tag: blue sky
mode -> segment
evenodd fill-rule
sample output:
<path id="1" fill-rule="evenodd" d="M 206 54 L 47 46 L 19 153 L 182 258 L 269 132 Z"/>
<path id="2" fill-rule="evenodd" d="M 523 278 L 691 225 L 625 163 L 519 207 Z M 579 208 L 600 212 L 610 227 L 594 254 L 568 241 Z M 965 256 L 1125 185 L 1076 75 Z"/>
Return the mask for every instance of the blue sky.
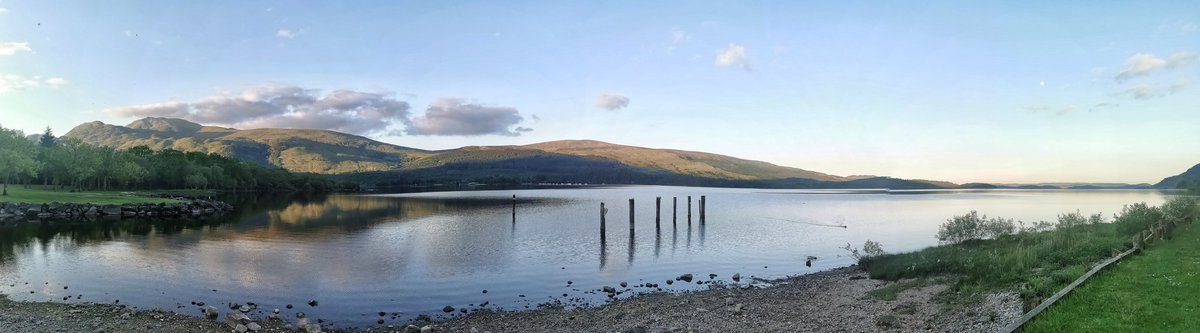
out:
<path id="1" fill-rule="evenodd" d="M 36 133 L 49 124 L 60 135 L 82 122 L 97 120 L 120 125 L 147 115 L 176 116 L 227 127 L 317 127 L 351 132 L 395 144 L 427 149 L 530 143 L 562 139 L 592 139 L 631 145 L 706 151 L 840 175 L 869 174 L 968 182 L 1154 182 L 1200 162 L 1200 96 L 1193 85 L 1200 77 L 1200 4 L 1189 2 L 953 2 L 918 4 L 907 2 L 776 2 L 724 3 L 678 2 L 586 4 L 560 1 L 484 2 L 453 1 L 309 3 L 261 1 L 201 2 L 153 1 L 0 1 L 0 125 Z"/>

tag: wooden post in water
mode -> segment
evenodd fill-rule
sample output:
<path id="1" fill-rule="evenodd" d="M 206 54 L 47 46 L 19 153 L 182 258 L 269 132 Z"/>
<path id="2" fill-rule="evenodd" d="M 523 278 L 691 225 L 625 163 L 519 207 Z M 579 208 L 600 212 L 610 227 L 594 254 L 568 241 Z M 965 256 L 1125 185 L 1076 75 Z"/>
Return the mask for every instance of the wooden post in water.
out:
<path id="1" fill-rule="evenodd" d="M 677 225 L 677 197 L 673 197 L 672 200 L 673 204 L 672 209 L 672 219 L 673 227 Z"/>
<path id="2" fill-rule="evenodd" d="M 691 196 L 687 196 L 687 221 L 689 225 L 691 224 L 692 220 L 692 203 Z"/>
<path id="3" fill-rule="evenodd" d="M 706 198 L 707 197 L 702 195 L 700 198 L 700 202 L 699 211 L 700 217 L 699 217 L 701 225 L 705 223 Z"/>
<path id="4" fill-rule="evenodd" d="M 604 242 L 606 235 L 605 216 L 608 210 L 605 208 L 605 204 L 601 201 L 600 208 L 600 234 L 602 242 Z"/>
<path id="5" fill-rule="evenodd" d="M 516 196 L 515 193 L 512 197 L 512 220 L 515 225 L 516 206 Z"/>
<path id="6" fill-rule="evenodd" d="M 655 216 L 656 229 L 660 229 L 661 209 L 661 197 L 656 197 L 656 218 Z"/>
<path id="7" fill-rule="evenodd" d="M 634 209 L 635 207 L 633 198 L 629 199 L 629 225 L 631 237 L 634 231 L 634 219 L 635 213 Z"/>

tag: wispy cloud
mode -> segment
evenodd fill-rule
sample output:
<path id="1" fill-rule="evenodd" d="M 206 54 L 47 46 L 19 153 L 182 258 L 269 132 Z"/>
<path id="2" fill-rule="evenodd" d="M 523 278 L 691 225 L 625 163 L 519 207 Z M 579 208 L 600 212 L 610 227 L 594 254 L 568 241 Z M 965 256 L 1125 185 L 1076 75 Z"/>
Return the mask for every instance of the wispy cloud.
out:
<path id="1" fill-rule="evenodd" d="M 1179 79 L 1171 84 L 1167 89 L 1172 94 L 1180 92 L 1185 90 L 1191 86 L 1192 81 L 1187 79 Z"/>
<path id="2" fill-rule="evenodd" d="M 716 59 L 715 59 L 714 64 L 721 67 L 738 67 L 747 71 L 751 71 L 751 68 L 747 58 L 745 47 L 731 42 L 728 47 L 717 51 Z"/>
<path id="3" fill-rule="evenodd" d="M 1093 111 L 1097 111 L 1105 109 L 1114 108 L 1120 107 L 1120 104 L 1114 103 L 1110 103 L 1104 102 L 1106 103 L 1100 103 L 1096 104 L 1089 108 L 1089 112 Z"/>
<path id="4" fill-rule="evenodd" d="M 515 108 L 482 105 L 468 102 L 461 98 L 440 98 L 429 106 L 424 115 L 413 118 L 406 132 L 411 135 L 424 135 L 447 136 L 455 135 L 468 136 L 491 135 L 516 136 L 533 129 L 518 126 L 524 119 Z"/>
<path id="5" fill-rule="evenodd" d="M 36 76 L 31 78 L 13 74 L 0 74 L 0 95 L 11 91 L 20 90 L 26 90 L 43 87 L 59 88 L 68 84 L 67 80 L 57 77 L 43 80 Z"/>
<path id="6" fill-rule="evenodd" d="M 0 14 L 5 14 L 8 10 L 7 8 L 0 7 Z"/>
<path id="7" fill-rule="evenodd" d="M 1189 51 L 1181 51 L 1170 54 L 1165 60 L 1149 53 L 1137 53 L 1131 56 L 1126 60 L 1124 69 L 1117 74 L 1115 79 L 1122 81 L 1136 77 L 1146 75 L 1164 68 L 1169 69 L 1176 69 L 1193 63 L 1197 58 L 1197 54 Z"/>
<path id="8" fill-rule="evenodd" d="M 296 37 L 299 33 L 300 32 L 293 32 L 292 30 L 286 29 L 281 29 L 276 32 L 276 37 L 283 38 L 292 39 Z"/>
<path id="9" fill-rule="evenodd" d="M 1024 107 L 1024 109 L 1031 112 L 1042 113 L 1053 113 L 1060 116 L 1068 114 L 1076 111 L 1076 107 L 1072 105 L 1073 106 L 1058 107 L 1046 105 L 1032 105 Z"/>
<path id="10" fill-rule="evenodd" d="M 1124 94 L 1135 99 L 1145 100 L 1153 98 L 1158 96 L 1156 91 L 1152 85 L 1142 83 L 1129 88 L 1124 91 Z"/>
<path id="11" fill-rule="evenodd" d="M 684 43 L 690 40 L 691 36 L 685 31 L 681 30 L 671 30 L 672 43 L 679 44 Z"/>
<path id="12" fill-rule="evenodd" d="M 1166 59 L 1165 64 L 1165 68 L 1172 69 L 1185 66 L 1190 64 L 1194 62 L 1197 58 L 1197 54 L 1193 52 L 1182 51 L 1173 53 Z"/>
<path id="13" fill-rule="evenodd" d="M 1115 76 L 1116 80 L 1125 80 L 1133 77 L 1145 75 L 1161 68 L 1166 64 L 1166 61 L 1151 54 L 1145 53 L 1137 53 L 1128 58 L 1125 63 L 1125 68 Z"/>
<path id="14" fill-rule="evenodd" d="M 596 106 L 611 111 L 617 110 L 629 106 L 630 99 L 626 96 L 615 94 L 602 94 L 597 97 Z"/>
<path id="15" fill-rule="evenodd" d="M 60 77 L 54 77 L 52 78 L 46 79 L 44 82 L 49 86 L 54 88 L 58 88 L 66 85 L 70 82 Z"/>
<path id="16" fill-rule="evenodd" d="M 125 107 L 108 110 L 110 114 L 125 117 L 170 117 L 188 119 L 199 123 L 244 128 L 301 128 L 324 129 L 362 135 L 380 135 L 408 123 L 410 105 L 406 102 L 394 99 L 390 93 L 363 92 L 348 90 L 337 90 L 323 95 L 317 90 L 288 85 L 267 85 L 234 92 L 227 92 L 189 102 L 169 102 Z"/>
<path id="17" fill-rule="evenodd" d="M 0 42 L 0 56 L 9 56 L 14 55 L 19 52 L 32 52 L 28 42 Z"/>

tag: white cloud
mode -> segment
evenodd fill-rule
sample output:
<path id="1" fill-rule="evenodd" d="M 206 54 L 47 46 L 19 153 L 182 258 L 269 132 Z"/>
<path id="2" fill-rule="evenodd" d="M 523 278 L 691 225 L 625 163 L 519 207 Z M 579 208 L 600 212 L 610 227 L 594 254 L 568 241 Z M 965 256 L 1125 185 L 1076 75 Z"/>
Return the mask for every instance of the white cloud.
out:
<path id="1" fill-rule="evenodd" d="M 1123 80 L 1138 76 L 1145 75 L 1161 68 L 1166 65 L 1166 61 L 1151 54 L 1145 53 L 1137 53 L 1128 58 L 1125 63 L 1125 69 L 1118 73 L 1116 77 L 1117 80 Z"/>
<path id="2" fill-rule="evenodd" d="M 1197 58 L 1197 53 L 1186 51 L 1180 51 L 1171 54 L 1165 59 L 1156 56 L 1148 53 L 1138 53 L 1133 55 L 1126 60 L 1124 70 L 1118 73 L 1115 78 L 1119 81 L 1126 80 L 1134 77 L 1146 75 L 1164 68 L 1169 69 L 1173 69 L 1185 66 L 1194 62 Z"/>
<path id="3" fill-rule="evenodd" d="M 1157 96 L 1155 89 L 1151 85 L 1147 84 L 1138 84 L 1126 90 L 1123 92 L 1133 98 L 1138 99 L 1144 100 L 1153 98 Z"/>
<path id="4" fill-rule="evenodd" d="M 691 36 L 686 32 L 682 30 L 672 30 L 671 33 L 672 41 L 677 44 L 686 42 L 690 40 Z"/>
<path id="5" fill-rule="evenodd" d="M 1197 54 L 1193 52 L 1182 51 L 1173 53 L 1166 59 L 1165 64 L 1165 68 L 1172 69 L 1188 65 L 1195 61 L 1197 58 Z"/>
<path id="6" fill-rule="evenodd" d="M 0 55 L 5 56 L 10 56 L 15 54 L 19 52 L 32 52 L 28 42 L 2 42 L 0 45 Z"/>
<path id="7" fill-rule="evenodd" d="M 1173 93 L 1177 93 L 1182 91 L 1190 87 L 1192 83 L 1191 80 L 1185 79 L 1179 79 L 1173 83 L 1168 87 L 1168 91 L 1173 94 Z"/>
<path id="8" fill-rule="evenodd" d="M 1077 109 L 1074 105 L 1063 107 L 1055 107 L 1047 105 L 1033 105 L 1024 107 L 1025 110 L 1032 112 L 1036 112 L 1040 113 L 1047 112 L 1051 112 L 1055 114 L 1060 116 L 1068 114 L 1073 112 Z"/>
<path id="9" fill-rule="evenodd" d="M 51 77 L 53 78 L 46 79 L 44 82 L 48 85 L 55 88 L 58 88 L 66 85 L 70 82 L 60 77 Z"/>
<path id="10" fill-rule="evenodd" d="M 110 114 L 125 117 L 166 117 L 181 118 L 205 124 L 245 128 L 260 128 L 264 127 L 325 129 L 360 135 L 373 135 L 387 133 L 395 127 L 407 124 L 410 106 L 407 102 L 394 99 L 390 93 L 379 93 L 338 90 L 322 95 L 316 89 L 306 89 L 290 85 L 267 85 L 234 92 L 228 92 L 189 102 L 170 102 L 132 106 L 108 110 Z"/>
<path id="11" fill-rule="evenodd" d="M 413 118 L 406 132 L 411 135 L 433 135 L 444 136 L 455 135 L 468 136 L 489 135 L 518 136 L 522 132 L 532 131 L 531 129 L 517 126 L 524 119 L 515 108 L 507 107 L 486 106 L 467 102 L 460 98 L 440 98 L 429 106 L 424 115 Z"/>
<path id="12" fill-rule="evenodd" d="M 611 111 L 617 110 L 628 106 L 630 100 L 627 96 L 612 94 L 603 94 L 598 96 L 596 102 L 596 106 Z"/>
<path id="13" fill-rule="evenodd" d="M 7 12 L 8 10 L 6 8 L 0 7 L 0 14 L 3 14 Z"/>
<path id="14" fill-rule="evenodd" d="M 745 70 L 750 71 L 750 66 L 746 54 L 745 47 L 731 43 L 727 48 L 717 51 L 717 55 L 714 64 L 723 67 L 736 66 Z"/>
<path id="15" fill-rule="evenodd" d="M 277 31 L 276 36 L 282 38 L 292 39 L 296 37 L 298 34 L 298 32 L 294 32 L 288 29 L 281 29 Z"/>
<path id="16" fill-rule="evenodd" d="M 58 88 L 69 83 L 67 80 L 57 77 L 44 80 L 41 80 L 39 76 L 35 76 L 31 78 L 13 74 L 0 74 L 0 94 L 6 93 L 12 91 L 23 90 L 27 90 L 35 88 L 45 87 Z"/>

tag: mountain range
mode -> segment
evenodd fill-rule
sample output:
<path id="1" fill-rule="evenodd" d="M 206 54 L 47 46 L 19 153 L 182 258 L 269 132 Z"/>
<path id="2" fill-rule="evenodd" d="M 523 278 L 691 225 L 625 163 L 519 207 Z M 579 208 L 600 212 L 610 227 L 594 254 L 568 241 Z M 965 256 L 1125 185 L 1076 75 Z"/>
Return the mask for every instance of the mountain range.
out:
<path id="1" fill-rule="evenodd" d="M 516 146 L 471 146 L 446 150 L 424 150 L 385 143 L 354 135 L 325 130 L 264 128 L 243 130 L 197 124 L 183 119 L 150 117 L 138 120 L 124 126 L 107 124 L 97 121 L 81 124 L 64 135 L 87 143 L 125 149 L 143 145 L 157 150 L 168 148 L 191 152 L 217 153 L 265 166 L 275 166 L 295 172 L 325 174 L 366 185 L 393 186 L 482 183 L 489 184 L 540 183 L 641 184 L 783 188 L 877 188 L 900 189 L 955 188 L 961 185 L 943 181 L 911 180 L 873 176 L 840 176 L 711 153 L 620 145 L 590 140 L 564 140 Z M 965 184 L 971 188 L 1013 187 L 984 184 Z"/>

